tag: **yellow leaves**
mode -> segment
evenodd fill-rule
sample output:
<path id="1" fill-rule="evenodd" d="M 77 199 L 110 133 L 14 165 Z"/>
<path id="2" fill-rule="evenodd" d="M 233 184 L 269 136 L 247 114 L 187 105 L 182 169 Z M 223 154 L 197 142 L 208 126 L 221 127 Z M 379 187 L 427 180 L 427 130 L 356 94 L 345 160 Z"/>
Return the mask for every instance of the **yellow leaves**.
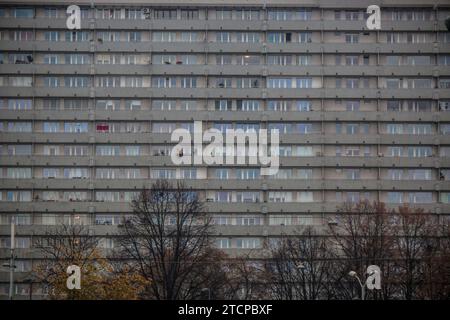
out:
<path id="1" fill-rule="evenodd" d="M 149 282 L 135 272 L 126 268 L 117 271 L 112 264 L 95 250 L 88 260 L 81 261 L 77 259 L 73 261 L 49 261 L 36 267 L 35 272 L 36 277 L 46 283 L 49 288 L 48 293 L 50 299 L 87 300 L 134 300 L 138 299 Z M 69 275 L 65 272 L 68 265 L 78 265 L 81 269 L 81 289 L 77 289 L 69 290 L 65 284 Z"/>

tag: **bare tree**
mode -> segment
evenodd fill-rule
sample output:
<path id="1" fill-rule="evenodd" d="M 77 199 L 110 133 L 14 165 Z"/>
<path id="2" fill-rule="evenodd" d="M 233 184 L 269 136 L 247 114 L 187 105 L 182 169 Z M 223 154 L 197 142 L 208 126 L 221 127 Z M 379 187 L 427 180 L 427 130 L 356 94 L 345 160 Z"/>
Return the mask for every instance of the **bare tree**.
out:
<path id="1" fill-rule="evenodd" d="M 120 227 L 119 236 L 120 256 L 132 262 L 141 275 L 151 282 L 148 291 L 148 298 L 169 300 L 176 299 L 192 299 L 203 297 L 202 292 L 209 290 L 210 298 L 213 288 L 217 286 L 217 280 L 225 278 L 220 275 L 223 271 L 218 264 L 220 256 L 212 246 L 210 236 L 212 231 L 210 215 L 204 210 L 204 206 L 195 193 L 185 188 L 181 182 L 174 187 L 166 181 L 160 180 L 153 184 L 151 188 L 143 190 L 136 199 L 132 201 L 133 216 Z"/>
<path id="2" fill-rule="evenodd" d="M 328 294 L 329 277 L 332 265 L 331 260 L 332 256 L 328 247 L 327 238 L 320 235 L 310 226 L 301 233 L 283 239 L 272 249 L 270 258 L 266 265 L 269 281 L 274 298 L 286 300 L 298 299 L 305 300 L 314 300 L 327 298 Z"/>
<path id="3" fill-rule="evenodd" d="M 424 275 L 425 279 L 425 286 L 420 290 L 419 294 L 423 299 L 442 300 L 450 300 L 450 226 L 448 217 L 442 217 L 437 226 L 437 246 L 434 256 L 426 258 L 426 265 Z"/>
<path id="4" fill-rule="evenodd" d="M 336 218 L 338 222 L 337 226 L 330 226 L 330 233 L 333 244 L 335 259 L 335 265 L 333 274 L 333 296 L 337 299 L 352 299 L 360 296 L 360 285 L 348 277 L 348 273 L 352 270 L 357 272 L 360 276 L 365 277 L 366 267 L 374 264 L 381 268 L 383 276 L 383 286 L 381 292 L 374 291 L 366 293 L 375 299 L 389 299 L 395 296 L 395 290 L 396 286 L 391 281 L 391 275 L 393 271 L 393 231 L 392 227 L 393 217 L 393 212 L 386 209 L 385 205 L 380 202 L 371 203 L 367 201 L 363 201 L 355 204 L 351 203 L 346 203 L 338 209 L 338 214 Z"/>
<path id="5" fill-rule="evenodd" d="M 401 206 L 398 210 L 395 232 L 396 236 L 394 241 L 395 247 L 395 251 L 398 256 L 396 260 L 396 268 L 398 272 L 398 283 L 400 290 L 401 298 L 408 300 L 422 298 L 421 294 L 425 293 L 424 288 L 429 285 L 432 278 L 429 272 L 433 272 L 432 262 L 437 262 L 436 258 L 439 254 L 438 227 L 438 221 L 434 215 L 425 212 L 421 209 L 412 209 L 406 206 Z"/>
<path id="6" fill-rule="evenodd" d="M 48 287 L 48 294 L 50 299 L 86 299 L 90 300 L 99 299 L 137 299 L 146 282 L 142 278 L 126 269 L 114 267 L 99 247 L 99 239 L 91 233 L 87 227 L 80 225 L 62 225 L 47 230 L 44 235 L 37 238 L 35 245 L 37 251 L 41 254 L 42 260 L 33 271 L 34 278 Z M 67 276 L 66 269 L 73 264 L 79 267 L 81 272 L 81 289 L 69 290 L 66 285 Z"/>
<path id="7" fill-rule="evenodd" d="M 236 257 L 225 262 L 227 270 L 226 298 L 230 299 L 247 300 L 255 300 L 268 298 L 267 293 L 267 288 L 264 275 L 264 264 L 260 259 L 256 259 L 252 255 L 253 251 L 246 254 Z"/>

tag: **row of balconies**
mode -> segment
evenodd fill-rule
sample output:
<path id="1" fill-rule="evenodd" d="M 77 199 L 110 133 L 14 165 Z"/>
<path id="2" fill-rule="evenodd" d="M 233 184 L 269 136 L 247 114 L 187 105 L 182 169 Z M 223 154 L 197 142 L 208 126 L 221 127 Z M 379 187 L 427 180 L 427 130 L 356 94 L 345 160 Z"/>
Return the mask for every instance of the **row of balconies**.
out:
<path id="1" fill-rule="evenodd" d="M 225 235 L 230 237 L 249 236 L 280 236 L 281 231 L 282 233 L 289 234 L 295 231 L 301 231 L 305 226 L 298 225 L 294 226 L 290 225 L 285 226 L 267 225 L 243 226 L 224 226 L 218 225 L 214 227 L 214 234 L 217 236 L 221 236 Z M 43 235 L 47 231 L 58 228 L 57 227 L 51 226 L 31 225 L 33 226 L 17 226 L 16 228 L 17 236 L 30 236 Z M 110 236 L 118 233 L 118 229 L 117 226 L 107 226 L 95 225 L 90 227 L 96 236 Z M 0 226 L 0 234 L 8 234 L 10 231 L 8 226 Z M 315 226 L 320 230 L 326 230 L 327 226 Z M 18 249 L 19 251 L 25 251 L 25 249 Z M 2 279 L 0 275 L 0 282 Z M 4 249 L 0 249 L 0 251 Z"/>
<path id="2" fill-rule="evenodd" d="M 280 134 L 280 143 L 285 144 L 296 144 L 300 143 L 317 144 L 350 144 L 407 145 L 445 145 L 450 144 L 450 135 L 433 134 L 425 135 L 418 135 L 404 134 L 400 135 L 386 134 L 368 134 L 340 135 L 332 133 L 322 134 L 316 132 L 311 134 Z M 120 143 L 145 144 L 170 143 L 171 139 L 170 134 L 148 133 L 46 133 L 2 133 L 1 140 L 4 143 L 92 143 L 105 144 Z"/>
<path id="3" fill-rule="evenodd" d="M 248 52 L 259 53 L 343 53 L 394 53 L 398 54 L 409 53 L 432 53 L 449 52 L 450 48 L 450 44 L 437 42 L 423 43 L 331 43 L 284 43 L 280 44 L 248 43 L 188 42 L 124 42 L 105 42 L 101 43 L 89 42 L 58 42 L 36 41 L 20 41 L 2 40 L 0 43 L 3 51 L 7 51 L 76 52 L 154 52 L 217 53 L 244 53 Z"/>
<path id="4" fill-rule="evenodd" d="M 163 75 L 195 75 L 206 76 L 225 75 L 229 76 L 236 75 L 277 76 L 281 73 L 285 76 L 325 76 L 329 77 L 344 76 L 363 76 L 367 77 L 378 76 L 432 76 L 436 77 L 450 75 L 450 66 L 437 66 L 433 65 L 423 66 L 340 66 L 331 65 L 303 66 L 227 65 L 206 65 L 202 64 L 194 65 L 122 65 L 115 64 L 111 65 L 65 65 L 61 64 L 57 65 L 42 64 L 38 65 L 26 64 L 3 64 L 1 70 L 0 74 L 13 74 L 72 75 L 146 75 L 152 74 Z"/>
<path id="5" fill-rule="evenodd" d="M 280 167 L 364 167 L 371 168 L 375 167 L 428 168 L 450 168 L 450 157 L 419 157 L 415 158 L 401 157 L 358 157 L 318 156 L 316 157 L 280 157 Z M 102 156 L 83 157 L 65 156 L 0 156 L 0 163 L 4 166 L 66 166 L 70 165 L 79 166 L 149 166 L 173 166 L 170 157 L 138 156 L 139 157 L 123 156 L 116 156 L 112 157 Z M 228 165 L 231 167 L 239 167 L 243 165 Z"/>
<path id="6" fill-rule="evenodd" d="M 171 121 L 228 121 L 254 121 L 258 122 L 275 121 L 322 121 L 326 122 L 347 121 L 378 122 L 450 122 L 450 112 L 446 111 L 438 112 L 390 112 L 368 111 L 306 111 L 302 112 L 290 111 L 283 112 L 277 111 L 217 111 L 213 110 L 197 111 L 183 111 L 179 110 L 163 111 L 146 110 L 136 111 L 101 111 L 93 110 L 89 112 L 69 111 L 53 111 L 41 110 L 37 111 L 17 110 L 2 110 L 1 120 L 22 120 L 47 121 L 50 119 L 53 121 L 75 121 L 92 121 L 96 120 L 101 121 L 154 121 L 158 120 Z"/>
<path id="7" fill-rule="evenodd" d="M 81 97 L 142 98 L 183 98 L 210 99 L 226 98 L 235 99 L 288 98 L 297 99 L 314 98 L 347 99 L 345 98 L 364 99 L 450 99 L 450 90 L 446 89 L 359 89 L 339 88 L 289 89 L 268 89 L 264 88 L 246 89 L 240 89 L 232 88 L 228 89 L 218 88 L 192 88 L 188 89 L 182 88 L 103 88 L 99 87 L 93 88 L 69 88 L 63 87 L 59 88 L 27 87 L 0 87 L 0 97 Z"/>
<path id="8" fill-rule="evenodd" d="M 82 20 L 81 27 L 82 30 L 108 29 L 115 30 L 186 30 L 186 24 L 188 24 L 190 30 L 206 31 L 225 30 L 241 31 L 239 30 L 260 31 L 292 30 L 333 31 L 337 30 L 344 31 L 369 31 L 366 26 L 366 20 L 347 21 L 335 20 L 313 20 L 305 21 L 297 20 L 293 21 L 249 20 L 167 20 L 113 20 L 96 19 L 94 20 Z M 66 18 L 36 18 L 32 19 L 26 18 L 2 18 L 0 24 L 0 28 L 25 28 L 32 29 L 39 28 L 62 29 L 66 29 Z M 381 32 L 393 30 L 400 31 L 446 31 L 445 22 L 441 20 L 435 21 L 403 21 L 381 20 Z"/>
<path id="9" fill-rule="evenodd" d="M 195 180 L 184 179 L 187 185 L 195 189 L 228 190 L 245 190 L 250 189 L 279 191 L 284 190 L 367 190 L 382 190 L 386 191 L 399 190 L 434 190 L 438 191 L 443 190 L 450 190 L 450 181 L 424 180 L 371 180 L 367 179 L 359 180 L 323 179 L 304 179 L 236 180 L 201 179 Z M 155 179 L 94 179 L 0 179 L 0 184 L 3 189 L 35 189 L 66 190 L 81 189 L 85 190 L 98 189 L 140 189 L 144 186 L 149 186 Z"/>
<path id="10" fill-rule="evenodd" d="M 295 214 L 302 213 L 335 213 L 337 206 L 343 203 L 335 202 L 322 202 L 321 201 L 304 203 L 297 202 L 283 203 L 236 203 L 214 202 L 206 202 L 206 211 L 213 213 L 232 213 L 234 212 L 242 214 L 247 213 L 291 213 Z M 33 212 L 55 212 L 102 213 L 122 213 L 131 212 L 130 202 L 83 202 L 71 201 L 60 202 L 42 201 L 40 202 L 3 202 L 0 208 L 0 212 L 24 212 L 28 213 Z M 409 205 L 412 207 L 422 208 L 426 211 L 434 213 L 450 214 L 450 204 L 438 203 L 419 203 Z M 388 207 L 397 208 L 400 204 L 389 204 Z"/>

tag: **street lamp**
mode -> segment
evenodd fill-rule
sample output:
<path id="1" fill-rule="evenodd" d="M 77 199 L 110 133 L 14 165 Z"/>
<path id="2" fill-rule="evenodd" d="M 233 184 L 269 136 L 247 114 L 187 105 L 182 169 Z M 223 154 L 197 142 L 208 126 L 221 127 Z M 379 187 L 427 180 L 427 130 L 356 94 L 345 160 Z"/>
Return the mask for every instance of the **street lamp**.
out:
<path id="1" fill-rule="evenodd" d="M 360 284 L 361 290 L 361 300 L 365 300 L 365 288 L 367 280 L 367 278 L 364 284 L 363 284 L 361 280 L 358 276 L 356 272 L 356 271 L 351 270 L 348 274 L 351 277 L 353 277 L 357 279 L 359 284 Z M 369 273 L 368 271 L 369 277 L 378 272 L 377 270 L 371 270 Z M 369 289 L 371 289 L 370 286 Z M 369 271 L 369 269 L 367 270 Z"/>
<path id="2" fill-rule="evenodd" d="M 208 292 L 208 300 L 211 300 L 211 292 L 210 288 L 204 288 L 200 290 L 202 291 L 201 292 L 209 291 Z"/>
<path id="3" fill-rule="evenodd" d="M 353 277 L 357 279 L 359 284 L 360 284 L 361 290 L 361 300 L 365 300 L 365 284 L 362 283 L 356 272 L 352 270 L 347 274 L 351 277 Z"/>
<path id="4" fill-rule="evenodd" d="M 23 282 L 27 284 L 29 284 L 29 300 L 32 300 L 33 284 L 35 280 L 35 279 L 33 275 L 30 275 L 24 279 Z"/>
<path id="5" fill-rule="evenodd" d="M 302 270 L 306 269 L 305 265 L 301 262 L 300 261 L 297 265 L 296 263 L 296 266 L 298 270 Z"/>

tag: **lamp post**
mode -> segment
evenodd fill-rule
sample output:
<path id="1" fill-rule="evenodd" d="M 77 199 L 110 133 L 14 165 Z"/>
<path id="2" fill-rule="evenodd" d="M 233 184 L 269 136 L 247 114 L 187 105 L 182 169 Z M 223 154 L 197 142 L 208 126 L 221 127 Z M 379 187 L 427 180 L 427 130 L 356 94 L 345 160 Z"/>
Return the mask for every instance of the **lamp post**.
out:
<path id="1" fill-rule="evenodd" d="M 207 291 L 208 293 L 208 300 L 211 300 L 211 292 L 210 288 L 205 288 L 201 289 L 201 292 L 203 292 Z"/>
<path id="2" fill-rule="evenodd" d="M 358 276 L 356 272 L 357 271 L 351 271 L 347 274 L 351 277 L 353 277 L 357 279 L 359 284 L 360 284 L 361 290 L 361 300 L 365 300 L 365 289 L 368 279 L 372 277 L 375 273 L 376 274 L 380 275 L 379 268 L 378 266 L 369 266 L 367 271 L 368 275 L 368 277 L 364 283 L 364 285 L 361 280 Z M 372 287 L 368 285 L 368 288 L 372 290 L 373 288 L 380 289 L 379 285 L 378 283 L 378 288 L 376 284 L 375 287 Z M 375 267 L 379 269 L 373 269 L 373 267 Z"/>
<path id="3" fill-rule="evenodd" d="M 29 285 L 29 300 L 32 300 L 33 284 L 35 280 L 35 277 L 31 274 L 23 280 L 25 282 L 23 283 L 28 283 Z"/>
<path id="4" fill-rule="evenodd" d="M 10 248 L 10 252 L 9 273 L 9 299 L 11 300 L 13 299 L 14 291 L 14 270 L 16 266 L 15 265 L 14 259 L 15 241 L 15 221 L 14 217 L 11 218 L 11 223 Z"/>
<path id="5" fill-rule="evenodd" d="M 348 275 L 357 279 L 359 284 L 360 284 L 361 290 L 361 300 L 365 300 L 365 284 L 363 284 L 355 271 L 350 271 Z"/>

